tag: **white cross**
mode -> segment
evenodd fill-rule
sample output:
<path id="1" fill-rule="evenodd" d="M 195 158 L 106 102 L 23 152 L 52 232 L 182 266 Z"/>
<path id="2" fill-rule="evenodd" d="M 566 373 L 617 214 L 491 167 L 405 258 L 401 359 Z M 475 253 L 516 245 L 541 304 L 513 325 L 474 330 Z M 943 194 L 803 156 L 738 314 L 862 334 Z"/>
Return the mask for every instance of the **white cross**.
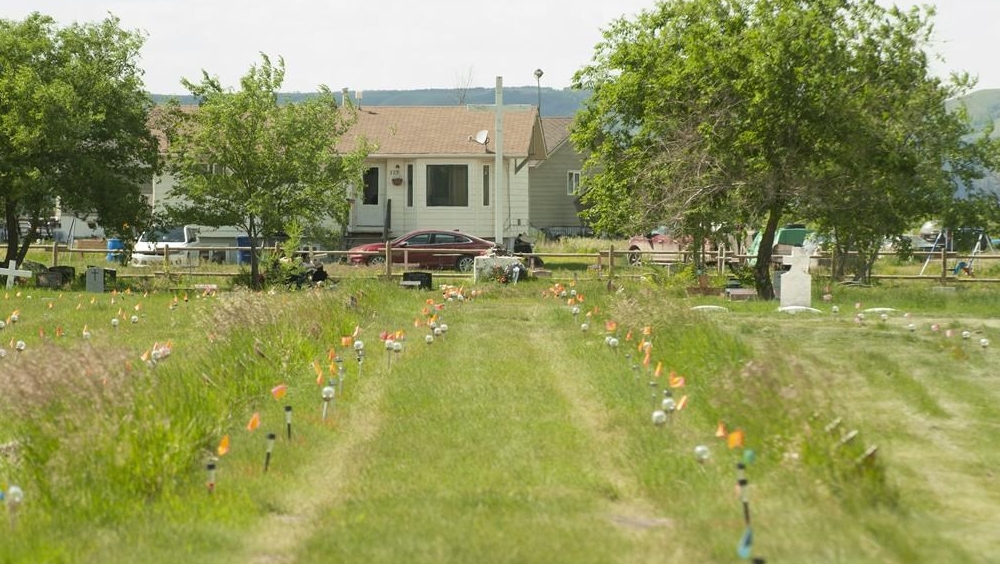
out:
<path id="1" fill-rule="evenodd" d="M 0 276 L 7 276 L 6 286 L 7 290 L 13 288 L 15 281 L 17 277 L 26 278 L 32 276 L 32 272 L 25 270 L 18 270 L 16 266 L 14 268 L 6 267 L 0 267 Z"/>
<path id="2" fill-rule="evenodd" d="M 809 252 L 801 247 L 792 247 L 790 256 L 787 255 L 782 257 L 782 261 L 784 265 L 790 265 L 790 270 L 798 271 L 808 273 L 811 258 Z"/>
<path id="3" fill-rule="evenodd" d="M 480 110 L 489 110 L 494 112 L 495 118 L 495 129 L 494 150 L 495 156 L 494 171 L 494 238 L 497 245 L 503 245 L 504 227 L 503 223 L 504 213 L 509 212 L 501 209 L 501 205 L 504 201 L 501 197 L 506 186 L 504 179 L 506 173 L 504 169 L 503 142 L 503 114 L 509 110 L 523 110 L 531 107 L 527 105 L 513 105 L 503 106 L 503 86 L 502 77 L 496 76 L 495 105 L 469 105 L 469 109 Z"/>

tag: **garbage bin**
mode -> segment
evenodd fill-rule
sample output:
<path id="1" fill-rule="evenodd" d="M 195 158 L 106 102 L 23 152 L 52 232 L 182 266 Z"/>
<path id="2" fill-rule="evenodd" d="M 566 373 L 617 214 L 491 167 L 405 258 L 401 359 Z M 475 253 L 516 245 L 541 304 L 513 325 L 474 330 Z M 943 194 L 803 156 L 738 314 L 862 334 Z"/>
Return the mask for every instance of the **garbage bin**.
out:
<path id="1" fill-rule="evenodd" d="M 250 251 L 242 249 L 238 251 L 238 258 L 237 263 L 241 265 L 246 264 L 250 264 L 251 260 Z M 250 247 L 250 238 L 245 236 L 241 237 L 236 237 L 236 245 L 239 247 Z"/>
<path id="2" fill-rule="evenodd" d="M 107 240 L 107 248 L 108 252 L 106 258 L 107 262 L 119 262 L 121 259 L 121 255 L 120 251 L 124 249 L 124 245 L 122 240 L 116 238 L 112 238 Z"/>

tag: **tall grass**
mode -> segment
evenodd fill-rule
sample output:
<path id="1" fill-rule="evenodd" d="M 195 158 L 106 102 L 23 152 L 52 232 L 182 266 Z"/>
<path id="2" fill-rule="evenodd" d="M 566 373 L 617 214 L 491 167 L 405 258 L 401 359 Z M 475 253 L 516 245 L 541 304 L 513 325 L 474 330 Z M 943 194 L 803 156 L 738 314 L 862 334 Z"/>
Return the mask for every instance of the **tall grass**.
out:
<path id="1" fill-rule="evenodd" d="M 342 282 L 337 289 L 214 296 L 174 293 L 83 295 L 34 292 L 0 302 L 21 315 L 0 337 L 29 342 L 25 352 L 0 359 L 0 443 L 15 441 L 17 455 L 0 457 L 0 484 L 21 484 L 28 496 L 11 542 L 0 543 L 0 560 L 16 562 L 174 562 L 181 557 L 206 562 L 285 561 L 541 562 L 732 561 L 744 527 L 739 499 L 732 494 L 738 460 L 747 463 L 756 553 L 776 562 L 978 562 L 998 556 L 981 537 L 987 530 L 962 515 L 988 515 L 1000 502 L 989 497 L 986 471 L 1000 461 L 1000 450 L 984 443 L 1000 419 L 988 381 L 991 352 L 929 331 L 931 323 L 1000 341 L 995 322 L 975 315 L 996 305 L 996 297 L 970 288 L 949 292 L 838 287 L 831 292 L 843 315 L 794 316 L 774 313 L 775 303 L 727 303 L 727 313 L 705 314 L 689 308 L 718 298 L 686 299 L 648 280 L 576 283 L 578 317 L 545 280 L 477 286 L 486 294 L 461 302 L 376 281 Z M 330 351 L 343 359 L 348 378 L 330 419 L 323 421 L 318 382 L 337 375 Z M 661 427 L 650 422 L 666 388 L 688 404 Z M 898 308 L 891 319 L 856 324 L 851 317 L 856 304 Z M 404 330 L 406 347 L 401 354 L 385 352 L 376 334 Z M 357 327 L 368 347 L 363 364 L 340 341 Z M 422 342 L 432 313 L 451 326 L 448 334 L 428 345 Z M 719 425 L 745 433 L 745 446 L 731 448 L 715 433 Z M 154 342 L 171 341 L 172 353 L 154 364 L 142 358 Z M 204 463 L 218 458 L 218 488 L 207 494 Z M 263 472 L 266 431 L 279 434 L 269 472 Z M 284 406 L 294 407 L 294 436 L 285 438 Z M 605 321 L 616 321 L 617 350 L 606 345 Z M 700 464 L 693 455 L 695 446 L 706 445 L 712 455 Z M 910 311 L 919 331 L 907 331 L 901 312 Z M 651 362 L 645 364 L 640 339 L 651 342 Z M 255 411 L 263 423 L 255 432 L 245 427 Z M 233 441 L 223 457 L 216 448 L 225 434 Z M 288 385 L 285 397 L 271 396 L 278 384 Z M 671 376 L 684 378 L 684 385 L 670 388 Z"/>

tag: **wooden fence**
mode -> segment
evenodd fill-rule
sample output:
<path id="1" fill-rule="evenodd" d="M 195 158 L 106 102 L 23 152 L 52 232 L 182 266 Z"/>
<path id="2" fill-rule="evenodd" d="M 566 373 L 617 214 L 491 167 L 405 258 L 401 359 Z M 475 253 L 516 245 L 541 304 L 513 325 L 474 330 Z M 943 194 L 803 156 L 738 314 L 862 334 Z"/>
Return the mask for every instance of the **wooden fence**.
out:
<path id="1" fill-rule="evenodd" d="M 671 267 L 688 265 L 692 257 L 691 252 L 665 251 L 638 251 L 620 250 L 612 246 L 606 250 L 582 253 L 532 253 L 550 265 L 559 265 L 550 259 L 576 259 L 588 265 L 586 270 L 598 278 L 616 276 L 626 277 L 642 275 L 631 266 L 636 259 L 643 264 L 653 263 Z M 998 264 L 1000 254 L 977 254 L 974 258 L 952 252 L 939 251 L 929 255 L 921 253 L 918 257 L 926 259 L 921 274 L 874 274 L 873 279 L 923 280 L 944 282 L 981 283 L 1000 283 L 1000 278 L 979 277 L 962 271 L 955 266 L 962 258 L 968 258 L 976 264 Z M 209 269 L 171 263 L 171 256 L 179 253 L 233 251 L 250 251 L 249 247 L 233 246 L 215 246 L 187 247 L 174 251 L 165 245 L 163 257 L 162 269 L 149 272 L 121 272 L 118 276 L 122 278 L 146 278 L 181 275 L 208 277 L 229 277 L 239 275 L 239 270 Z M 57 243 L 31 245 L 31 251 L 46 253 L 51 259 L 52 266 L 58 266 L 62 257 L 84 259 L 97 254 L 106 262 L 106 255 L 119 255 L 125 251 L 107 248 L 102 240 L 100 249 L 90 241 L 81 241 L 82 245 L 69 246 Z M 414 269 L 407 250 L 391 249 L 387 243 L 384 249 L 363 254 L 385 255 L 385 263 L 381 271 L 373 271 L 373 266 L 366 269 L 363 275 L 393 277 Z M 730 263 L 745 263 L 748 255 L 730 254 L 723 251 L 705 256 L 710 271 L 723 276 Z M 308 251 L 307 258 L 319 258 L 333 263 L 347 262 L 349 251 Z M 446 278 L 465 278 L 469 273 L 439 271 L 434 275 Z M 441 249 L 455 257 L 469 252 L 458 249 Z M 818 253 L 811 258 L 820 260 L 830 260 L 830 254 Z M 403 253 L 403 264 L 393 262 L 392 255 Z M 264 249 L 276 253 L 281 249 L 276 245 Z M 894 256 L 895 252 L 883 252 L 879 256 Z M 557 278 L 563 277 L 563 273 L 557 272 Z"/>

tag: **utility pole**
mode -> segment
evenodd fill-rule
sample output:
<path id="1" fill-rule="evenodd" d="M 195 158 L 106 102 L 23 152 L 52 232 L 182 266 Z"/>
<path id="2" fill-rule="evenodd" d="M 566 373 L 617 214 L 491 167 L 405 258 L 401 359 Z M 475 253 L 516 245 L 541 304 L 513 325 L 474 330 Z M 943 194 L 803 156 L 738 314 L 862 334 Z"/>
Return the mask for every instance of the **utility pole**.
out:
<path id="1" fill-rule="evenodd" d="M 540 118 L 541 116 L 541 105 L 540 84 L 540 80 L 544 73 L 542 69 L 539 68 L 534 71 L 534 75 L 536 79 L 537 94 L 538 96 L 537 101 L 537 105 Z"/>

